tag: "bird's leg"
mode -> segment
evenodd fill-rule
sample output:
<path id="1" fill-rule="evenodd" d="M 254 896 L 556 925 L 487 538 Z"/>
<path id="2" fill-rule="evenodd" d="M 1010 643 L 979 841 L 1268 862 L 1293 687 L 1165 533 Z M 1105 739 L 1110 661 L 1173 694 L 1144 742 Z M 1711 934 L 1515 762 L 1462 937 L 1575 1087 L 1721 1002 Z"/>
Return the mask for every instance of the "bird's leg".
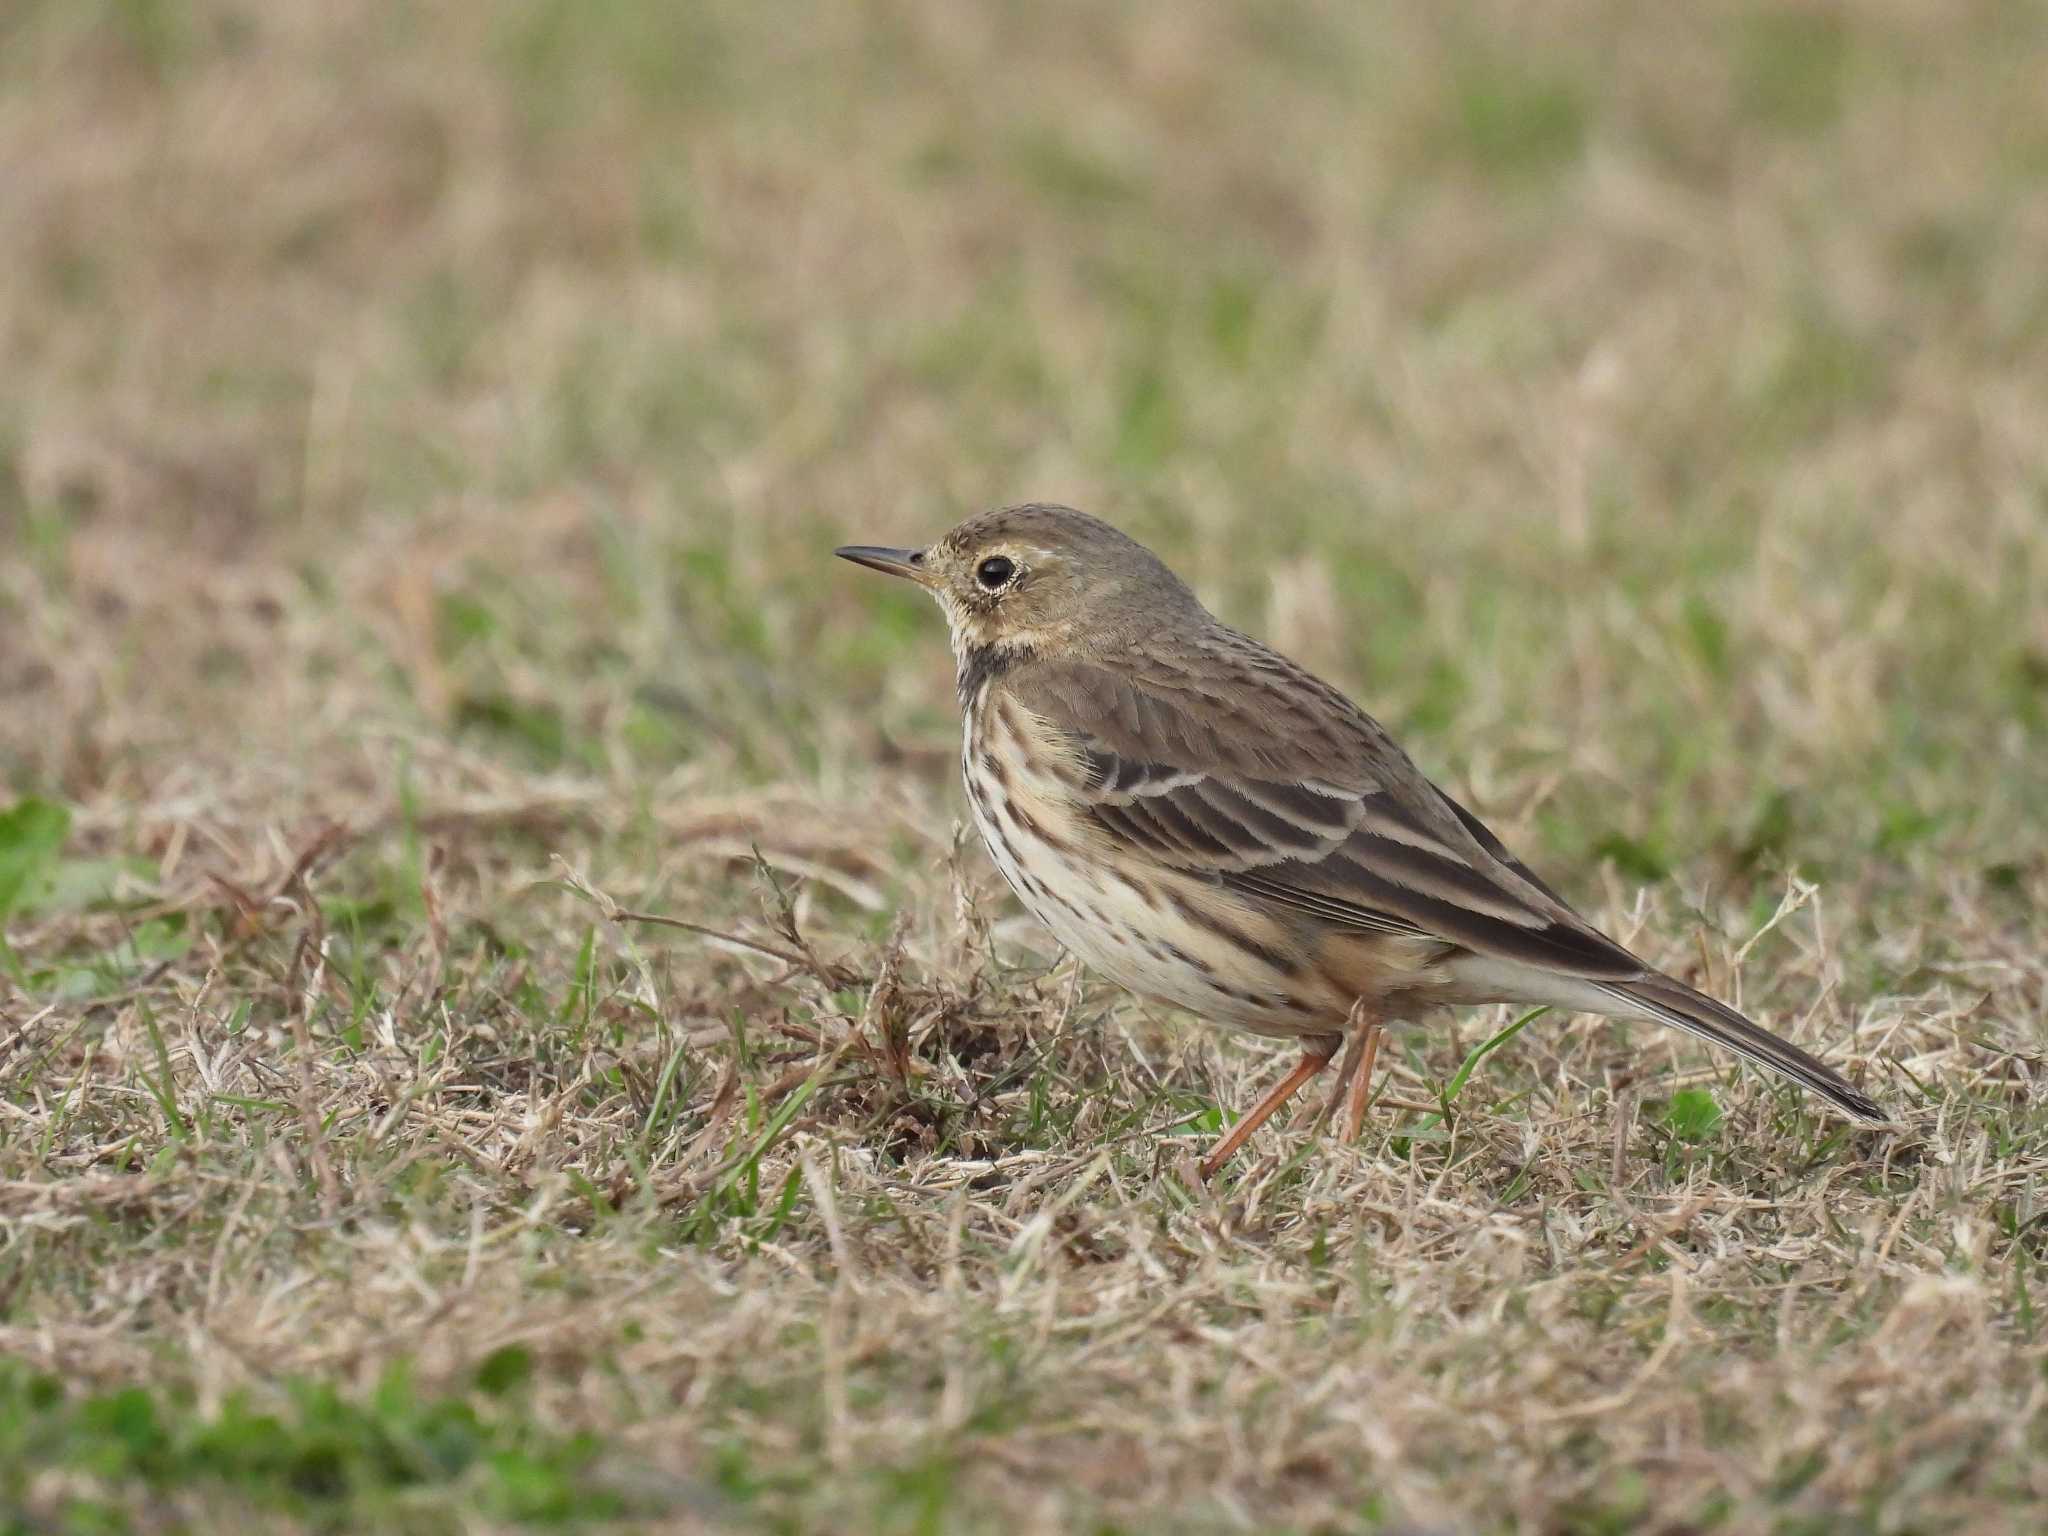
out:
<path id="1" fill-rule="evenodd" d="M 1360 1138 L 1372 1096 L 1371 1087 L 1375 1063 L 1384 1029 L 1382 1022 L 1376 1017 L 1366 1017 L 1355 1033 L 1352 1051 L 1360 1057 L 1348 1084 L 1346 1125 L 1342 1140 L 1345 1145 L 1355 1144 Z"/>
<path id="2" fill-rule="evenodd" d="M 1362 1002 L 1354 1005 L 1351 1011 L 1351 1028 L 1345 1053 L 1329 1092 L 1310 1129 L 1311 1136 L 1320 1135 L 1346 1097 L 1346 1089 L 1356 1074 L 1366 1042 L 1367 1032 L 1363 1022 L 1365 1017 Z"/>
<path id="3" fill-rule="evenodd" d="M 1301 1087 L 1326 1067 L 1335 1054 L 1339 1043 L 1338 1036 L 1319 1037 L 1306 1047 L 1302 1059 L 1288 1075 L 1272 1087 L 1229 1131 L 1203 1161 L 1199 1168 L 1200 1177 L 1205 1181 L 1211 1178 L 1259 1127 L 1284 1105 Z"/>

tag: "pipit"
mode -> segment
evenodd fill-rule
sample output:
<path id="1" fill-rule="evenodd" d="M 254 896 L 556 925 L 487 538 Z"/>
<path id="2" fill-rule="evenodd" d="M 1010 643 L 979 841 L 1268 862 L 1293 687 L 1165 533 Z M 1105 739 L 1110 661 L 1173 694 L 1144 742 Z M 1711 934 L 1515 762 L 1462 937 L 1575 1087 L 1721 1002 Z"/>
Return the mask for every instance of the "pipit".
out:
<path id="1" fill-rule="evenodd" d="M 1025 906 L 1081 959 L 1133 992 L 1245 1030 L 1300 1041 L 1302 1060 L 1226 1133 L 1200 1166 L 1206 1179 L 1343 1048 L 1344 1057 L 1321 1119 L 1345 1105 L 1344 1141 L 1361 1134 L 1382 1025 L 1446 1006 L 1507 1002 L 1672 1025 L 1783 1074 L 1860 1121 L 1886 1121 L 1881 1107 L 1816 1058 L 1640 959 L 1578 915 L 1472 813 L 1430 782 L 1378 722 L 1294 662 L 1216 620 L 1159 558 L 1105 522 L 1066 507 L 1031 504 L 980 514 L 921 551 L 849 545 L 838 556 L 917 583 L 936 598 L 950 625 L 964 725 L 962 765 L 970 811 L 995 863 Z"/>

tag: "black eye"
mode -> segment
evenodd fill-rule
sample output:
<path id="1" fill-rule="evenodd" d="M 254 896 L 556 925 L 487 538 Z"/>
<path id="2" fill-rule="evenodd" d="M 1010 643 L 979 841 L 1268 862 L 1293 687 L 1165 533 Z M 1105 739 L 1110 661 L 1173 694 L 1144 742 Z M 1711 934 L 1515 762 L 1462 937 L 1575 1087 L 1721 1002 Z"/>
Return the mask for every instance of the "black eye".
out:
<path id="1" fill-rule="evenodd" d="M 983 560 L 976 569 L 976 579 L 985 590 L 994 591 L 1004 586 L 1014 576 L 1015 564 L 1009 558 L 998 555 Z"/>

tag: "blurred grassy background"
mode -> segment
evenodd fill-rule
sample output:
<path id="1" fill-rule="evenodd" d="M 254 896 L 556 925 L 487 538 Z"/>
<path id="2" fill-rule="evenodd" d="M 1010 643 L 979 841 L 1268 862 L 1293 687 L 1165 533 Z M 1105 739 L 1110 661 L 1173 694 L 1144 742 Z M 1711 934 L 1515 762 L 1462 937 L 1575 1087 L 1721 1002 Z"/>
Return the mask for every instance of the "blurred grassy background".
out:
<path id="1" fill-rule="evenodd" d="M 730 926 L 758 912 L 748 850 L 806 882 L 802 916 L 829 953 L 877 943 L 906 913 L 914 968 L 949 974 L 946 823 L 957 814 L 950 664 L 929 606 L 829 560 L 839 541 L 920 542 L 976 509 L 1014 499 L 1061 499 L 1104 514 L 1157 547 L 1221 613 L 1342 683 L 1589 908 L 1725 982 L 1729 951 L 1776 910 L 1791 870 L 1822 883 L 1820 919 L 1757 950 L 1747 995 L 1832 1041 L 1869 1022 L 1946 1020 L 1898 1058 L 1937 1102 L 1967 1102 L 1994 1060 L 2020 1081 L 1982 1132 L 2005 1198 L 2031 1183 L 2042 1126 L 2023 1085 L 2042 1047 L 2048 778 L 2048 8 L 2038 3 L 1374 4 L 727 4 L 11 0 L 0 35 L 0 783 L 69 811 L 67 851 L 13 907 L 0 1038 L 12 1037 L 8 1176 L 263 1165 L 298 1121 L 229 1114 L 209 1137 L 141 1127 L 148 1073 L 214 1095 L 207 1053 L 252 1021 L 375 1122 L 391 1101 L 364 1086 L 365 1021 L 492 1020 L 508 1057 L 545 1056 L 568 999 L 634 975 L 651 1015 L 726 1018 L 775 1004 L 731 960 L 680 949 L 659 986 L 590 942 L 586 908 L 547 888 L 558 853 L 627 903 Z M 167 1351 L 152 1370 L 211 1399 L 238 1371 L 181 1351 L 178 1307 L 109 1320 L 100 1297 L 132 1248 L 119 1223 L 16 1240 L 4 1305 L 12 1347 L 96 1382 L 136 1375 L 116 1336 Z M 1155 1507 L 1226 1526 L 1257 1501 L 1302 1528 L 1478 1508 L 1513 1487 L 1533 1531 L 1614 1470 L 1589 1450 L 1573 1483 L 1538 1436 L 1498 1482 L 1415 1481 L 1372 1516 L 1351 1475 L 1161 1462 Z M 348 995 L 288 1040 L 310 909 Z M 1970 1457 L 1871 1521 L 1981 1518 Z M 1853 1447 L 1820 1485 L 1853 1503 L 1920 1464 Z M 1107 1477 L 1044 1518 L 1143 1521 L 1147 1502 Z M 474 1207 L 450 1194 L 409 1218 L 457 1242 Z M 687 1130 L 711 1125 L 717 1051 L 707 1046 Z M 2002 1272 L 1979 1322 L 1999 1338 L 2019 1306 Z M 585 1404 L 556 1417 L 610 1435 L 639 1420 Z M 245 1374 L 338 1369 L 280 1346 Z M 2003 1419 L 2035 1428 L 2033 1399 L 2004 1377 Z M 972 1523 L 948 1481 L 928 1525 Z M 1773 1314 L 1760 1299 L 1744 1344 L 1769 1355 Z M 828 1492 L 850 1465 L 836 1442 L 813 1469 Z M 323 1205 L 310 1163 L 280 1199 Z M 377 1187 L 371 1143 L 342 1188 Z M 479 1323 L 445 1371 L 498 1341 Z M 577 1090 L 601 1119 L 607 1065 Z M 2029 1205 L 1973 1217 L 2023 1231 Z M 1907 1186 L 1875 1187 L 1880 1229 Z M 825 1241 L 807 1194 L 790 1220 Z"/>
<path id="2" fill-rule="evenodd" d="M 1763 7 L 1380 10 L 1317 5 L 1029 8 L 473 5 L 246 6 L 135 2 L 15 6 L 6 25 L 5 514 L 18 545 L 7 777 L 83 796 L 134 765 L 121 743 L 325 751 L 316 710 L 500 742 L 549 766 L 724 760 L 736 779 L 868 756 L 877 723 L 943 734 L 947 683 L 926 611 L 822 561 L 842 537 L 918 540 L 985 504 L 1041 496 L 1101 509 L 1160 546 L 1222 610 L 1352 683 L 1440 765 L 1478 774 L 1502 754 L 1576 767 L 1546 834 L 1566 868 L 1615 831 L 1650 874 L 1752 833 L 1801 860 L 2012 815 L 2044 784 L 2043 418 L 2048 140 L 2038 6 Z"/>

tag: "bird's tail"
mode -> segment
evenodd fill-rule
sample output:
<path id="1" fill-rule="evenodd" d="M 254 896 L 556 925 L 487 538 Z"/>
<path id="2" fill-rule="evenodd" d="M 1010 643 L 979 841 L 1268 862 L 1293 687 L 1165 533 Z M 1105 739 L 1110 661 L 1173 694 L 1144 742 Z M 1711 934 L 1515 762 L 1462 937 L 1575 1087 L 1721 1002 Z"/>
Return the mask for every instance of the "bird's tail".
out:
<path id="1" fill-rule="evenodd" d="M 1626 1006 L 1615 1011 L 1664 1023 L 1707 1041 L 1730 1048 L 1751 1061 L 1780 1073 L 1831 1102 L 1846 1114 L 1860 1121 L 1887 1123 L 1893 1119 L 1874 1101 L 1816 1058 L 1757 1025 L 1725 1005 L 1669 977 L 1653 976 L 1639 980 L 1596 984 L 1598 990 Z"/>

